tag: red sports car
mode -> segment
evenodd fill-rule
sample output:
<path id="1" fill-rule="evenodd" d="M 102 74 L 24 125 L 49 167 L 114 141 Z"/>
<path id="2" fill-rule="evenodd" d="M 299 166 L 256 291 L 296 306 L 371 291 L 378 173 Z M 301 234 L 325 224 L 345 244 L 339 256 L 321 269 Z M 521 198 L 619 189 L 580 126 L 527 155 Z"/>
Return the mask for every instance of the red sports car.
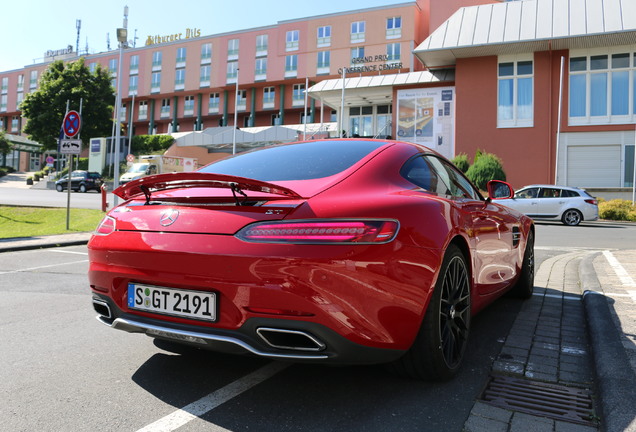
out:
<path id="1" fill-rule="evenodd" d="M 98 319 L 112 328 L 145 334 L 158 339 L 229 353 L 246 353 L 276 359 L 346 364 L 390 363 L 397 373 L 417 378 L 438 380 L 451 378 L 460 367 L 470 330 L 471 316 L 511 289 L 523 298 L 532 295 L 534 271 L 534 225 L 528 217 L 485 198 L 450 162 L 431 150 L 416 144 L 385 140 L 337 139 L 312 141 L 267 147 L 217 161 L 196 172 L 157 175 L 130 182 L 114 191 L 125 200 L 104 218 L 89 242 L 89 278 Z M 494 182 L 488 187 L 499 197 L 514 193 L 505 183 Z"/>

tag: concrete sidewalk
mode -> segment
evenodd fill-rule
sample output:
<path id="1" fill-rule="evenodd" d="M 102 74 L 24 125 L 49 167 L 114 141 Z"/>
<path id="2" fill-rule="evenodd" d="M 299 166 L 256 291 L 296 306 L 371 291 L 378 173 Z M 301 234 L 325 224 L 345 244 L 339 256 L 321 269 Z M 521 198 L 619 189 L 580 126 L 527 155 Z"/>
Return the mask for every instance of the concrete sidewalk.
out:
<path id="1" fill-rule="evenodd" d="M 577 250 L 545 260 L 536 272 L 535 283 L 535 295 L 525 302 L 493 366 L 492 376 L 495 387 L 499 385 L 498 377 L 511 382 L 515 397 L 510 397 L 505 393 L 493 397 L 497 390 L 488 387 L 476 402 L 464 426 L 465 432 L 555 431 L 559 432 L 624 431 L 636 431 L 636 292 L 631 275 L 636 274 L 636 250 L 624 251 L 602 251 Z M 590 400 L 591 409 L 572 410 L 568 404 L 578 403 L 586 398 Z M 574 402 L 563 396 L 566 393 L 584 395 Z M 543 394 L 533 399 L 534 391 Z"/>
<path id="2" fill-rule="evenodd" d="M 40 236 L 17 238 L 12 238 L 0 239 L 0 253 L 14 251 L 35 249 L 55 247 L 77 245 L 87 244 L 92 234 L 89 232 L 83 232 L 81 233 L 64 234 L 56 235 Z"/>

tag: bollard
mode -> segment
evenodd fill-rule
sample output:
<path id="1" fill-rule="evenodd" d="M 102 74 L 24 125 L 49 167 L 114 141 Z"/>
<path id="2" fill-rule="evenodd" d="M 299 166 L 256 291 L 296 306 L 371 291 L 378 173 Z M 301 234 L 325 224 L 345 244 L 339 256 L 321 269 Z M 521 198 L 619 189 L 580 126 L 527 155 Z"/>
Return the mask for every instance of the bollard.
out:
<path id="1" fill-rule="evenodd" d="M 107 195 L 107 188 L 106 184 L 102 184 L 100 188 L 101 192 L 102 202 L 102 211 L 105 212 L 106 212 L 108 208 Z"/>

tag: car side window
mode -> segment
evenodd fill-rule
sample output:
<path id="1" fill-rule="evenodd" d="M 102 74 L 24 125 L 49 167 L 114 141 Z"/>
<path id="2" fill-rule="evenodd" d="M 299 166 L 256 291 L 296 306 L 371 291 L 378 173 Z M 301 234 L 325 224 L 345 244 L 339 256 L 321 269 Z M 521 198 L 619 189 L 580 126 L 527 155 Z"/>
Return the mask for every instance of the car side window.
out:
<path id="1" fill-rule="evenodd" d="M 561 197 L 569 197 L 571 198 L 580 196 L 577 192 L 569 190 L 562 190 L 561 193 Z"/>
<path id="2" fill-rule="evenodd" d="M 542 188 L 540 193 L 539 198 L 555 198 L 560 196 L 560 190 L 555 188 Z"/>
<path id="3" fill-rule="evenodd" d="M 447 186 L 451 196 L 461 198 L 468 198 L 477 200 L 481 198 L 477 191 L 472 185 L 453 165 L 442 159 L 431 155 L 429 156 L 425 156 L 425 159 L 429 160 L 434 168 Z"/>
<path id="4" fill-rule="evenodd" d="M 469 198 L 478 200 L 482 198 L 467 179 L 466 179 L 449 164 L 437 157 L 433 156 L 421 156 L 410 160 L 402 169 L 401 173 L 406 179 L 429 192 L 442 195 L 465 198 Z"/>
<path id="5" fill-rule="evenodd" d="M 517 192 L 515 195 L 515 198 L 524 199 L 528 199 L 537 198 L 539 189 L 537 188 L 529 188 Z"/>

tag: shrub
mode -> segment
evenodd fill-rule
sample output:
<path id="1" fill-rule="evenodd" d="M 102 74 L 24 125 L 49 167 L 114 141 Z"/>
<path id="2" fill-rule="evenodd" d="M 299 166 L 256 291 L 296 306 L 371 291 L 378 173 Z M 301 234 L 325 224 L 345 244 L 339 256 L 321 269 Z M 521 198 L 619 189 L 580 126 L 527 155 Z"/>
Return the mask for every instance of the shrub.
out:
<path id="1" fill-rule="evenodd" d="M 496 155 L 479 151 L 478 151 L 475 157 L 475 160 L 472 166 L 466 171 L 466 175 L 473 184 L 481 190 L 486 190 L 488 181 L 493 180 L 506 180 L 506 175 L 503 169 L 502 162 Z"/>
<path id="2" fill-rule="evenodd" d="M 2 177 L 6 175 L 7 175 L 8 172 L 3 168 L 0 168 L 0 177 Z"/>
<path id="3" fill-rule="evenodd" d="M 599 201 L 599 217 L 602 219 L 628 221 L 636 221 L 636 208 L 632 202 L 627 200 L 615 199 L 616 200 L 604 201 Z"/>
<path id="4" fill-rule="evenodd" d="M 7 172 L 8 174 L 13 173 L 17 170 L 11 166 L 4 166 L 0 167 L 0 168 Z"/>
<path id="5" fill-rule="evenodd" d="M 468 158 L 468 155 L 464 153 L 459 153 L 453 160 L 452 158 L 452 162 L 461 172 L 466 173 L 468 170 L 470 166 Z"/>
<path id="6" fill-rule="evenodd" d="M 159 153 L 162 154 L 174 143 L 174 138 L 169 135 L 138 135 L 133 137 L 131 147 L 131 152 L 136 155 L 155 154 Z"/>

